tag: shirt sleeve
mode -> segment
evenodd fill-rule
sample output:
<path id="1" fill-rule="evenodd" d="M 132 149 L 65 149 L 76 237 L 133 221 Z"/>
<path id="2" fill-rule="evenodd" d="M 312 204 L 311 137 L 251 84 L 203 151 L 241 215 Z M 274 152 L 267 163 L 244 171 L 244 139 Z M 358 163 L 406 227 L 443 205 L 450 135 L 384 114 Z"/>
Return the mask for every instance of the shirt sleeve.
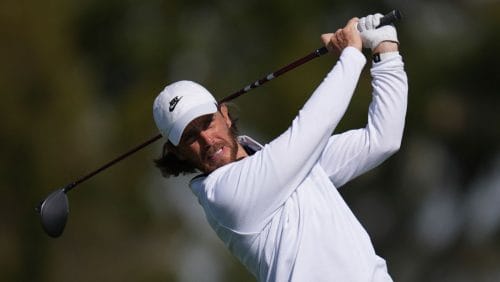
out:
<path id="1" fill-rule="evenodd" d="M 366 60 L 360 51 L 352 47 L 344 49 L 339 59 L 333 68 L 301 109 L 289 128 L 282 134 L 253 155 L 237 162 L 221 167 L 210 174 L 204 181 L 209 211 L 224 227 L 243 232 L 250 232 L 260 230 L 271 215 L 284 203 L 317 163 L 333 131 L 345 112 L 349 103 Z"/>
<path id="2" fill-rule="evenodd" d="M 320 164 L 329 176 L 332 182 L 336 187 L 340 187 L 355 177 L 369 170 L 378 165 L 399 149 L 402 140 L 407 104 L 408 83 L 402 59 L 398 52 L 391 52 L 381 61 L 373 64 L 371 72 L 373 78 L 372 83 L 373 92 L 368 114 L 368 121 L 365 128 L 348 131 L 344 133 L 333 135 L 330 139 L 320 159 Z"/>

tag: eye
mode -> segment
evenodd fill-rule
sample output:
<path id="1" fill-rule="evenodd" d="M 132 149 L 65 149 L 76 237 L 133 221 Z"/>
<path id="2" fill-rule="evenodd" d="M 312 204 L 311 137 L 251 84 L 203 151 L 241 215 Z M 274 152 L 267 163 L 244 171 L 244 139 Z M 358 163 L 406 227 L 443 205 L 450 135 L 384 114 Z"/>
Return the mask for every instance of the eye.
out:
<path id="1" fill-rule="evenodd" d="M 196 138 L 194 134 L 190 134 L 186 139 L 186 144 L 191 144 L 195 142 L 196 140 Z"/>
<path id="2" fill-rule="evenodd" d="M 181 140 L 180 144 L 181 143 L 185 145 L 189 145 L 195 142 L 196 140 L 196 133 L 193 131 L 187 131 L 189 132 L 184 132 L 186 133 L 182 136 Z"/>
<path id="3" fill-rule="evenodd" d="M 214 116 L 213 115 L 209 117 L 211 118 L 207 118 L 204 123 L 203 125 L 203 129 L 212 128 L 214 125 Z"/>

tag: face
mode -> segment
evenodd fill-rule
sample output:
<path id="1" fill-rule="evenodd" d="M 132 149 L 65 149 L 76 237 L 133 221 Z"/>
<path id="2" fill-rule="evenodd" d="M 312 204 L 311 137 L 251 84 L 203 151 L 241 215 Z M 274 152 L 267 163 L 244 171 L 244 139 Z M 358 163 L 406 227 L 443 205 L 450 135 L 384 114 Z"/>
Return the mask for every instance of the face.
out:
<path id="1" fill-rule="evenodd" d="M 232 123 L 229 117 L 226 106 L 222 105 L 220 111 L 213 114 L 201 116 L 191 122 L 184 131 L 180 142 L 176 149 L 176 154 L 180 159 L 188 161 L 201 171 L 205 173 L 209 173 L 218 168 L 224 165 L 246 156 L 246 154 L 242 147 L 238 144 L 230 129 Z"/>

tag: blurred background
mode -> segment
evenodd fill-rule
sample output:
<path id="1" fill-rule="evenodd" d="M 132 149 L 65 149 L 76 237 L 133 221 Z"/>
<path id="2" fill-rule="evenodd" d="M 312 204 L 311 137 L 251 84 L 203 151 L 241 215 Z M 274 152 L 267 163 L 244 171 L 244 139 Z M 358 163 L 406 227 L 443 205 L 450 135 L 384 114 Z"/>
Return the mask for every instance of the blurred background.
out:
<path id="1" fill-rule="evenodd" d="M 48 194 L 87 173 L 157 133 L 152 117 L 152 101 L 166 84 L 182 79 L 198 81 L 221 98 L 321 46 L 319 35 L 343 26 L 349 18 L 399 8 L 406 16 L 397 28 L 410 84 L 406 129 L 401 150 L 379 167 L 342 187 L 342 194 L 369 233 L 380 256 L 384 257 L 394 281 L 500 281 L 500 99 L 498 93 L 500 57 L 500 0 L 424 1 L 420 0 L 350 1 L 243 1 L 77 0 L 27 1 L 1 0 L 0 6 L 0 187 L 2 202 L 0 206 L 0 281 L 254 281 L 253 277 L 231 256 L 209 227 L 202 210 L 186 184 L 193 175 L 164 180 L 151 161 L 160 155 L 162 142 L 157 142 L 80 186 L 69 194 L 71 212 L 65 232 L 59 239 L 49 238 L 42 230 L 34 207 Z M 330 55 L 315 60 L 235 101 L 240 130 L 265 144 L 284 131 L 312 91 L 335 62 L 335 57 Z M 337 132 L 365 125 L 371 89 L 368 63 L 352 102 Z"/>

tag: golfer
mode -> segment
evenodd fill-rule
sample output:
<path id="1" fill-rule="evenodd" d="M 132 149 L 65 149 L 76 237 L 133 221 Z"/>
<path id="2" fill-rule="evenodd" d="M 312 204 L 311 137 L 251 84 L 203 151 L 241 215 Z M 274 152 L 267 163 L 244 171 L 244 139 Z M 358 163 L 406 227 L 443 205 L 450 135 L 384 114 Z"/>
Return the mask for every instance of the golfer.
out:
<path id="1" fill-rule="evenodd" d="M 247 136 L 238 136 L 234 123 L 225 104 L 218 105 L 213 96 L 202 86 L 190 81 L 181 81 L 168 85 L 155 100 L 153 107 L 155 122 L 163 136 L 167 138 L 163 157 L 156 162 L 165 176 L 198 171 L 203 173 L 191 180 L 190 186 L 204 210 L 209 224 L 234 256 L 238 258 L 259 281 L 392 281 L 384 260 L 376 254 L 367 233 L 340 195 L 337 189 L 355 177 L 378 165 L 399 149 L 403 133 L 407 100 L 407 79 L 402 58 L 398 52 L 398 42 L 395 27 L 391 25 L 375 29 L 383 15 L 377 14 L 358 19 L 353 17 L 342 30 L 322 35 L 321 39 L 330 51 L 337 52 L 339 59 L 299 112 L 288 129 L 268 144 L 262 145 Z M 363 68 L 367 60 L 361 52 L 362 47 L 370 48 L 375 56 L 371 68 L 373 93 L 366 127 L 332 135 L 348 106 Z"/>

